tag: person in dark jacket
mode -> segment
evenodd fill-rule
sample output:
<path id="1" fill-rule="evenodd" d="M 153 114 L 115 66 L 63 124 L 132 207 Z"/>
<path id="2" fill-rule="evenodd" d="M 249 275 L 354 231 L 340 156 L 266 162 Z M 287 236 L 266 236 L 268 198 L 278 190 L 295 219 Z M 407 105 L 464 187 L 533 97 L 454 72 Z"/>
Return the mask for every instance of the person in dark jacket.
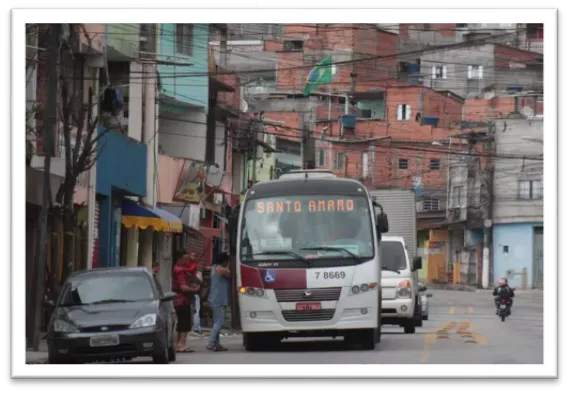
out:
<path id="1" fill-rule="evenodd" d="M 514 292 L 512 288 L 508 284 L 507 278 L 503 278 L 498 281 L 498 286 L 494 288 L 493 293 L 495 300 L 496 309 L 496 313 L 498 313 L 498 309 L 500 304 L 501 299 L 506 299 L 506 303 L 508 312 L 510 315 L 513 302 Z"/>

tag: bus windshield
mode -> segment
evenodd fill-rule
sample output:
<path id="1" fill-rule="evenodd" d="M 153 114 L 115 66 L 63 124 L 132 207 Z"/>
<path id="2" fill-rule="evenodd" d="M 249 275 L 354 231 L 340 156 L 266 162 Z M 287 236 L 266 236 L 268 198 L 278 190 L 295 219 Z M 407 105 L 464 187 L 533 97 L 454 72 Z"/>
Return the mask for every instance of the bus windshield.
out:
<path id="1" fill-rule="evenodd" d="M 350 259 L 354 262 L 360 262 L 364 259 L 373 258 L 375 254 L 369 200 L 362 196 L 322 195 L 301 195 L 254 199 L 247 201 L 242 221 L 240 258 L 244 263 L 262 260 L 286 260 L 334 258 Z"/>

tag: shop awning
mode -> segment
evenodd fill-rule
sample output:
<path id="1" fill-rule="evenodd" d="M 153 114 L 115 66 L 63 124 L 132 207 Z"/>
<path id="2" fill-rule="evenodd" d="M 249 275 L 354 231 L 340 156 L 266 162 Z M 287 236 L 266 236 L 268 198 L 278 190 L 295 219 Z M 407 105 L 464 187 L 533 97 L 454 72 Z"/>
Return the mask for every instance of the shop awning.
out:
<path id="1" fill-rule="evenodd" d="M 151 228 L 155 231 L 160 232 L 182 232 L 183 228 L 182 220 L 178 217 L 160 208 L 144 206 L 130 200 L 124 200 L 122 204 L 122 223 L 125 227 L 130 228 L 144 229 Z"/>

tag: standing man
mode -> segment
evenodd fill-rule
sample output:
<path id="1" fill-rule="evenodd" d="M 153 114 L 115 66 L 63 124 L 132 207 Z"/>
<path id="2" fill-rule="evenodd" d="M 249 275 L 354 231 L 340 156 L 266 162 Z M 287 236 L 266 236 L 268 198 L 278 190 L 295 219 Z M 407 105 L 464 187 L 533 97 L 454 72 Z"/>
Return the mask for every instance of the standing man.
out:
<path id="1" fill-rule="evenodd" d="M 225 318 L 226 309 L 229 304 L 230 282 L 229 253 L 223 253 L 218 256 L 216 263 L 212 268 L 210 290 L 208 301 L 212 311 L 213 317 L 213 326 L 207 349 L 215 352 L 228 350 L 220 344 L 220 334 Z"/>

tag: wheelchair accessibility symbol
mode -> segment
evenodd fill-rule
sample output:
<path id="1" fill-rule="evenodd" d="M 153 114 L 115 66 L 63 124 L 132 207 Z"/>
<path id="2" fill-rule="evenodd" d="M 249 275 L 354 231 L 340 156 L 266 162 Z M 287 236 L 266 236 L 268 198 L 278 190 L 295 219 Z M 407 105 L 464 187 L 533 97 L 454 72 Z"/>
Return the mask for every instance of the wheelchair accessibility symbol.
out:
<path id="1" fill-rule="evenodd" d="M 275 281 L 276 277 L 276 271 L 274 270 L 265 270 L 264 277 L 264 282 L 267 283 L 271 283 Z"/>

